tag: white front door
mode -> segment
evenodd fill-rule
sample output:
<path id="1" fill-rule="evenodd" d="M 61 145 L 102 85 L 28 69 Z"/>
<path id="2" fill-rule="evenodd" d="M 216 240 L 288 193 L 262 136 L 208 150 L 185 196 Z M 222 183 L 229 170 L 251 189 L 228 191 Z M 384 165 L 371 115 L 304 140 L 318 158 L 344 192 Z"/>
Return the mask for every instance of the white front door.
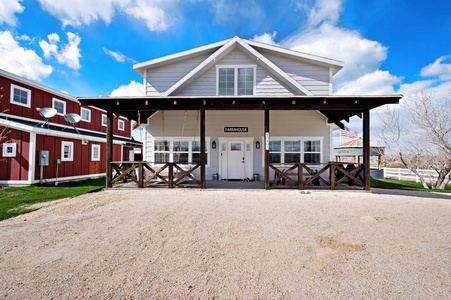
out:
<path id="1" fill-rule="evenodd" d="M 227 149 L 227 167 L 228 179 L 238 179 L 242 180 L 245 176 L 245 145 L 244 141 L 232 141 L 232 140 L 227 143 L 228 148 Z"/>

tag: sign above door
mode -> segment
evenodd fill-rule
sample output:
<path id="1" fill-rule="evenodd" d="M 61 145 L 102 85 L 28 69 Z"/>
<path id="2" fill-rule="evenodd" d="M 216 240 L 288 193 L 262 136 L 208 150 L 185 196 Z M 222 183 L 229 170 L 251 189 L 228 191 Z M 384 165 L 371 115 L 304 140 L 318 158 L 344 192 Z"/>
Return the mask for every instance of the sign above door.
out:
<path id="1" fill-rule="evenodd" d="M 224 132 L 248 132 L 248 127 L 224 127 Z"/>

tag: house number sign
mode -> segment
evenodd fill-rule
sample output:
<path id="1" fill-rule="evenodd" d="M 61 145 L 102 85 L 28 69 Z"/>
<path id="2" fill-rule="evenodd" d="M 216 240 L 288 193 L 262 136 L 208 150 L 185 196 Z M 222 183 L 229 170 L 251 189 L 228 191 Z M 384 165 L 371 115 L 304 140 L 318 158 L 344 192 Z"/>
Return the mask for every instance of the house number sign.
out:
<path id="1" fill-rule="evenodd" d="M 224 127 L 224 132 L 248 132 L 248 127 Z"/>

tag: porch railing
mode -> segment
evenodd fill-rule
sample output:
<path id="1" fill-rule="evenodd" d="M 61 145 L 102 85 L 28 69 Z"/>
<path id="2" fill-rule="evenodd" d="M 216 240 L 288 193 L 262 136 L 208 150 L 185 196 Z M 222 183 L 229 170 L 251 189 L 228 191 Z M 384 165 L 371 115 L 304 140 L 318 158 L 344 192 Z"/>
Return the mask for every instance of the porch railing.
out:
<path id="1" fill-rule="evenodd" d="M 283 187 L 293 187 L 301 190 L 307 188 L 329 188 L 333 190 L 340 186 L 359 186 L 365 189 L 365 179 L 363 175 L 364 171 L 364 164 L 359 164 L 335 162 L 331 162 L 327 163 L 311 164 L 300 163 L 282 164 L 270 163 L 269 166 L 274 172 L 274 178 L 269 183 L 270 188 L 276 185 Z"/>
<path id="2" fill-rule="evenodd" d="M 327 163 L 311 164 L 300 163 L 282 164 L 270 163 L 269 167 L 273 172 L 273 178 L 269 179 L 269 188 L 281 187 L 302 189 L 311 188 L 329 188 L 334 190 L 340 187 L 351 186 L 359 186 L 365 189 L 364 164 L 360 164 L 336 162 L 331 162 Z M 172 188 L 180 186 L 187 186 L 198 187 L 202 186 L 201 179 L 196 178 L 194 172 L 200 167 L 200 163 L 196 162 L 188 163 L 165 163 L 156 165 L 155 163 L 140 161 L 117 161 L 109 163 L 114 170 L 110 185 L 111 186 L 128 183 L 135 183 L 139 188 L 150 187 L 165 187 Z"/>
<path id="3" fill-rule="evenodd" d="M 113 174 L 111 182 L 111 186 L 116 185 L 120 183 L 124 184 L 129 182 L 137 184 L 139 188 L 150 186 L 173 188 L 179 186 L 201 186 L 201 181 L 194 176 L 193 172 L 200 167 L 200 163 L 164 163 L 156 169 L 155 163 L 140 161 L 115 161 L 110 163 L 113 170 Z"/>

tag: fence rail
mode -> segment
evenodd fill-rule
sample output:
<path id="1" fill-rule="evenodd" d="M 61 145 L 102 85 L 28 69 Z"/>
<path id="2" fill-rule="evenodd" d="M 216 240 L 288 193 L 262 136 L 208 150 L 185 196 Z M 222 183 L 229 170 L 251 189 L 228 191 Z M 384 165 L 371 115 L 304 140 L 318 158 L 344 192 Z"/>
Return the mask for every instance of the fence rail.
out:
<path id="1" fill-rule="evenodd" d="M 404 168 L 384 168 L 384 178 L 394 178 L 400 180 L 404 180 L 411 181 L 420 182 L 419 177 L 413 172 L 408 169 Z M 435 181 L 436 180 L 438 176 L 436 171 L 432 170 L 418 169 L 419 174 L 424 175 L 427 181 L 429 181 L 432 177 Z"/>

